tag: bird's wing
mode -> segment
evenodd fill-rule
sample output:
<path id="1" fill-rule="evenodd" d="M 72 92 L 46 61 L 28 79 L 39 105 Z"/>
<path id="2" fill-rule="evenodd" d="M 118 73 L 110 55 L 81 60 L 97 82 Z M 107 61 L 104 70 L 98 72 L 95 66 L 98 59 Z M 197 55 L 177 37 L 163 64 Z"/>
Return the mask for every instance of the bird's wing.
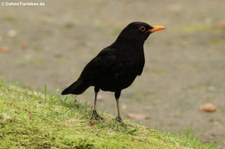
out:
<path id="1" fill-rule="evenodd" d="M 105 72 L 115 63 L 117 58 L 112 49 L 104 49 L 94 58 L 87 64 L 81 74 L 79 79 L 86 81 L 90 81 L 94 79 Z"/>
<path id="2" fill-rule="evenodd" d="M 138 76 L 140 76 L 142 74 L 145 63 L 145 60 L 144 55 L 142 59 L 141 58 L 142 61 L 139 68 L 138 72 Z"/>

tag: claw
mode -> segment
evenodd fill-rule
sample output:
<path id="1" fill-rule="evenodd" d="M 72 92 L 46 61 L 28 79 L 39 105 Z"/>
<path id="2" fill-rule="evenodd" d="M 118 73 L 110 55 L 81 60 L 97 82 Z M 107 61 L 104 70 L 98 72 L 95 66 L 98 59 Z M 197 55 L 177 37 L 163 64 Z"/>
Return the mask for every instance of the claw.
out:
<path id="1" fill-rule="evenodd" d="M 122 120 L 122 118 L 121 117 L 117 117 L 116 119 L 119 123 L 123 123 Z"/>
<path id="2" fill-rule="evenodd" d="M 123 122 L 121 117 L 117 117 L 116 120 L 121 126 L 126 127 L 128 126 Z"/>
<path id="3" fill-rule="evenodd" d="M 93 110 L 92 114 L 91 119 L 99 120 L 103 120 L 104 119 L 100 116 L 98 114 L 96 110 Z"/>

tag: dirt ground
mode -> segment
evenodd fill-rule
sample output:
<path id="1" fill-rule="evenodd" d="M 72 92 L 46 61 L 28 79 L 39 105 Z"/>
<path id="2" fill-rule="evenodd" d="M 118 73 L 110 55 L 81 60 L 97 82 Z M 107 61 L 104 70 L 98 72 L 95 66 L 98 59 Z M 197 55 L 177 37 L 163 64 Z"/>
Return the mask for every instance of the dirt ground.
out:
<path id="1" fill-rule="evenodd" d="M 47 85 L 48 91 L 59 92 L 71 83 L 76 80 L 86 63 L 102 49 L 113 42 L 123 27 L 133 21 L 142 21 L 147 22 L 152 25 L 163 25 L 167 27 L 167 30 L 152 34 L 145 44 L 145 50 L 146 62 L 143 74 L 135 80 L 132 86 L 122 92 L 121 100 L 122 116 L 127 119 L 127 114 L 134 113 L 138 114 L 149 115 L 150 119 L 136 121 L 149 127 L 162 130 L 183 131 L 191 129 L 195 135 L 205 141 L 225 142 L 225 32 L 225 1 L 221 0 L 196 0 L 182 1 L 177 0 L 171 1 L 166 0 L 160 1 L 136 1 L 132 0 L 116 1 L 98 0 L 94 1 L 70 0 L 58 1 L 52 0 L 44 1 L 45 6 L 0 6 L 0 77 L 9 82 L 17 82 L 27 87 L 42 90 L 44 85 Z M 114 98 L 112 93 L 106 92 L 101 92 L 98 104 L 98 109 L 116 115 L 116 107 Z M 83 95 L 76 97 L 81 101 L 92 105 L 93 99 L 93 88 L 89 88 Z M 216 106 L 216 111 L 211 113 L 201 111 L 200 107 L 207 103 L 211 103 Z"/>

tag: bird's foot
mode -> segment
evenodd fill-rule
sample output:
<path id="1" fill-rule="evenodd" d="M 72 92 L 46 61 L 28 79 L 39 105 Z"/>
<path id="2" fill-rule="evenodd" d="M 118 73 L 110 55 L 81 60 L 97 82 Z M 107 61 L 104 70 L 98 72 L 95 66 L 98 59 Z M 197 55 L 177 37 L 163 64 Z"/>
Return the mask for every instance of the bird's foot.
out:
<path id="1" fill-rule="evenodd" d="M 93 110 L 91 118 L 91 120 L 95 119 L 96 120 L 102 120 L 104 119 L 100 116 L 98 114 L 96 110 Z"/>
<path id="2" fill-rule="evenodd" d="M 120 125 L 121 123 L 121 126 L 126 127 L 126 124 L 123 122 L 121 117 L 117 117 L 116 120 Z"/>
<path id="3" fill-rule="evenodd" d="M 120 123 L 124 123 L 122 121 L 122 118 L 121 117 L 117 117 L 116 120 L 117 121 Z"/>

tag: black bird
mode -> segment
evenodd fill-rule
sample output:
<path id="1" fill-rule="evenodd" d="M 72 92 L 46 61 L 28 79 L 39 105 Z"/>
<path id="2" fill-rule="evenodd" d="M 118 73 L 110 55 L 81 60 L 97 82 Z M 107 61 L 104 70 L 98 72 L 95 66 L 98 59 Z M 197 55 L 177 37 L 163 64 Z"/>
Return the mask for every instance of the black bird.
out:
<path id="1" fill-rule="evenodd" d="M 101 119 L 96 110 L 97 95 L 99 90 L 115 92 L 115 97 L 117 106 L 117 110 L 118 114 L 117 119 L 120 123 L 122 120 L 120 115 L 119 102 L 119 98 L 122 90 L 130 86 L 137 76 L 141 76 L 145 62 L 144 52 L 144 48 L 143 46 L 145 41 L 149 36 L 153 32 L 165 29 L 165 27 L 161 26 L 153 26 L 153 27 L 146 23 L 142 22 L 132 22 L 125 27 L 119 35 L 115 42 L 109 46 L 105 48 L 85 66 L 79 78 L 72 84 L 61 93 L 62 95 L 71 94 L 82 94 L 89 86 L 94 86 L 95 95 L 94 100 L 94 107 L 92 115 L 92 118 Z"/>

